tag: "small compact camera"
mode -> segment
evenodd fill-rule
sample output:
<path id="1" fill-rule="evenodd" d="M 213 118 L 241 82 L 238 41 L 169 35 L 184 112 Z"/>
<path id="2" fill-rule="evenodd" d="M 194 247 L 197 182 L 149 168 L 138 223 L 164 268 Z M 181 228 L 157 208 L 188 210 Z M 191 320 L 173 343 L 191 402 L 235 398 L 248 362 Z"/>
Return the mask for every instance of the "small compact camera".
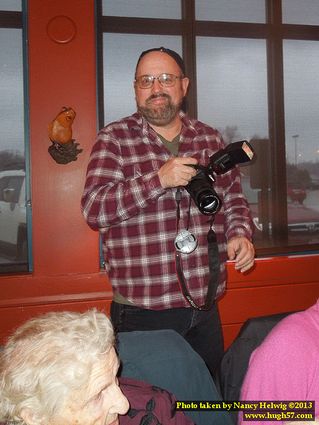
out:
<path id="1" fill-rule="evenodd" d="M 229 144 L 223 149 L 218 151 L 209 158 L 209 163 L 206 167 L 199 165 L 192 166 L 197 170 L 197 173 L 185 187 L 185 188 L 189 193 L 201 213 L 207 215 L 212 215 L 217 213 L 221 206 L 221 201 L 213 187 L 213 182 L 215 181 L 214 174 L 220 175 L 225 173 L 239 164 L 251 161 L 254 158 L 255 154 L 250 144 L 246 141 L 239 141 Z"/>

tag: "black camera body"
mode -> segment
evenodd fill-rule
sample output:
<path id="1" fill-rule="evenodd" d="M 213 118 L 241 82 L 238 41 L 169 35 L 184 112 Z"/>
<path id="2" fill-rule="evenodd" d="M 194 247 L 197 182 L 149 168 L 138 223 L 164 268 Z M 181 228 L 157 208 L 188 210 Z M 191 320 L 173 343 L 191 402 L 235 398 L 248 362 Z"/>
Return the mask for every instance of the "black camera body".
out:
<path id="1" fill-rule="evenodd" d="M 239 164 L 251 161 L 255 155 L 251 145 L 246 141 L 240 141 L 229 144 L 223 149 L 218 151 L 209 158 L 209 163 L 207 167 L 199 165 L 195 166 L 197 173 L 185 187 L 201 213 L 207 215 L 213 215 L 217 213 L 221 206 L 221 201 L 213 187 L 215 180 L 214 174 L 220 175 L 225 173 Z"/>

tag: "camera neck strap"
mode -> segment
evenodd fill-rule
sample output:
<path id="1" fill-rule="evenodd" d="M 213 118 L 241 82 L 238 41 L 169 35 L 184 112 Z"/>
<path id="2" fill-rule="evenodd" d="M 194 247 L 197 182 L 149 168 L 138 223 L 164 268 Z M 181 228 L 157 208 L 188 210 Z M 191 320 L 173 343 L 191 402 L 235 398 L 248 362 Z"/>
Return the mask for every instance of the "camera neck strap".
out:
<path id="1" fill-rule="evenodd" d="M 209 310 L 215 302 L 215 298 L 219 281 L 220 267 L 218 245 L 216 235 L 212 227 L 213 221 L 213 217 L 211 217 L 210 228 L 207 234 L 209 268 L 209 278 L 206 296 L 204 305 L 198 306 L 193 299 L 188 289 L 182 267 L 182 253 L 175 249 L 175 266 L 179 285 L 183 296 L 192 308 L 199 310 Z M 177 211 L 176 224 L 176 233 L 179 233 L 180 210 L 180 205 L 181 195 L 180 190 L 178 187 L 176 194 Z M 191 197 L 189 203 L 187 225 L 187 231 L 190 223 L 190 213 Z"/>

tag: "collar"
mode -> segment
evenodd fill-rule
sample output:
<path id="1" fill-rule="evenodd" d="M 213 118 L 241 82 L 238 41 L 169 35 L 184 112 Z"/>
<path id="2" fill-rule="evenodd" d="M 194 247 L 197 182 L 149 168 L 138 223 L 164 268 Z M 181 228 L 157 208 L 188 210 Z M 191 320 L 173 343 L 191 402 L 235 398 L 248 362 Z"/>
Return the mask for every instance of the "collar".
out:
<path id="1" fill-rule="evenodd" d="M 142 139 L 145 143 L 149 143 L 150 134 L 153 141 L 157 141 L 157 135 L 146 119 L 138 112 L 137 112 L 132 115 L 131 120 L 128 125 L 130 129 L 134 129 L 142 131 Z M 189 118 L 185 112 L 181 111 L 179 113 L 182 123 L 181 138 L 186 137 L 194 137 L 197 133 L 196 126 L 196 120 Z"/>

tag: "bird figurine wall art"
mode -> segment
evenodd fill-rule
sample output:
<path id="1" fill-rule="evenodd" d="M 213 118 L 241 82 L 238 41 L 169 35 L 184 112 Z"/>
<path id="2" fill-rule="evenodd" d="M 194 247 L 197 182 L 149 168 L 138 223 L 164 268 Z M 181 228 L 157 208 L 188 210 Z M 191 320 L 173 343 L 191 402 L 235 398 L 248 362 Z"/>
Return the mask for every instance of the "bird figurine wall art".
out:
<path id="1" fill-rule="evenodd" d="M 82 149 L 78 149 L 79 143 L 75 143 L 75 141 L 72 137 L 72 125 L 76 116 L 76 112 L 70 107 L 62 107 L 60 112 L 58 114 L 48 126 L 48 133 L 51 143 L 52 143 L 48 150 L 51 156 L 57 163 L 62 164 L 66 164 L 77 159 L 78 154 L 84 150 Z"/>

